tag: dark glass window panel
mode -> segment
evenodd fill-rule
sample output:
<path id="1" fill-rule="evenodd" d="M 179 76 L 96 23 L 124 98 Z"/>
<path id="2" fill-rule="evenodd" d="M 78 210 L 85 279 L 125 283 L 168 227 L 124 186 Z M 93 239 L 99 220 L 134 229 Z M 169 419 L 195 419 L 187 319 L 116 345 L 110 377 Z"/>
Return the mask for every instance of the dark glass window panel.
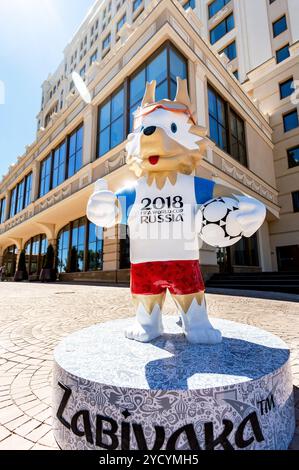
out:
<path id="1" fill-rule="evenodd" d="M 111 40 L 111 35 L 109 32 L 109 34 L 104 40 L 102 44 L 102 46 L 103 50 L 107 48 L 108 47 L 109 47 Z"/>
<path id="2" fill-rule="evenodd" d="M 142 3 L 143 0 L 134 0 L 133 5 L 133 11 L 136 11 Z"/>
<path id="3" fill-rule="evenodd" d="M 292 197 L 293 203 L 294 212 L 299 212 L 299 191 L 296 191 L 292 193 Z"/>
<path id="4" fill-rule="evenodd" d="M 273 23 L 273 36 L 276 37 L 287 29 L 287 24 L 286 17 L 285 15 Z"/>
<path id="5" fill-rule="evenodd" d="M 219 145 L 218 129 L 218 125 L 217 120 L 210 116 L 210 136 L 213 141 L 218 145 Z"/>
<path id="6" fill-rule="evenodd" d="M 239 79 L 239 74 L 238 70 L 235 70 L 233 73 L 233 74 L 238 81 Z"/>
<path id="7" fill-rule="evenodd" d="M 12 191 L 11 195 L 10 206 L 10 217 L 13 217 L 15 215 L 16 211 L 16 203 L 17 191 L 17 187 L 15 187 Z"/>
<path id="8" fill-rule="evenodd" d="M 195 0 L 188 0 L 183 6 L 186 11 L 189 7 L 190 8 L 194 9 L 195 7 Z"/>
<path id="9" fill-rule="evenodd" d="M 66 146 L 64 142 L 62 145 L 57 148 L 54 152 L 53 165 L 53 177 L 52 188 L 54 188 L 61 184 L 64 181 L 65 177 L 65 172 L 66 150 Z"/>
<path id="10" fill-rule="evenodd" d="M 99 155 L 101 156 L 108 152 L 110 149 L 110 127 L 109 127 L 100 133 L 99 140 Z"/>
<path id="11" fill-rule="evenodd" d="M 217 100 L 215 92 L 209 88 L 208 91 L 209 110 L 209 114 L 215 118 L 216 120 L 217 118 Z"/>
<path id="12" fill-rule="evenodd" d="M 155 79 L 157 83 L 158 84 L 167 78 L 167 50 L 165 49 L 149 63 L 147 67 L 147 81 L 150 82 Z"/>
<path id="13" fill-rule="evenodd" d="M 170 49 L 169 57 L 170 65 L 170 78 L 174 80 L 176 83 L 176 78 L 179 77 L 183 79 L 187 79 L 187 69 L 186 62 L 176 51 L 171 48 Z"/>
<path id="14" fill-rule="evenodd" d="M 208 10 L 209 8 L 209 18 L 211 18 L 227 4 L 231 1 L 229 0 L 215 0 L 209 5 Z"/>
<path id="15" fill-rule="evenodd" d="M 295 167 L 299 165 L 299 146 L 297 146 L 287 151 L 288 155 L 288 160 L 289 168 Z"/>
<path id="16" fill-rule="evenodd" d="M 117 26 L 117 33 L 125 23 L 126 21 L 126 15 L 125 15 L 118 21 Z"/>
<path id="17" fill-rule="evenodd" d="M 82 166 L 82 158 L 83 136 L 83 126 L 82 126 L 74 132 L 70 137 L 68 163 L 68 177 L 72 176 L 78 171 L 79 171 Z"/>
<path id="18" fill-rule="evenodd" d="M 139 102 L 143 99 L 146 81 L 146 75 L 145 68 L 144 68 L 136 75 L 131 79 L 130 84 L 130 104 L 131 106 Z"/>
<path id="19" fill-rule="evenodd" d="M 0 223 L 2 224 L 5 220 L 6 203 L 6 199 L 4 197 L 0 202 Z"/>
<path id="20" fill-rule="evenodd" d="M 219 54 L 224 53 L 225 53 L 229 60 L 232 60 L 236 58 L 237 56 L 236 42 L 234 41 L 226 47 L 221 51 L 220 50 Z"/>
<path id="21" fill-rule="evenodd" d="M 156 87 L 156 100 L 158 101 L 163 99 L 168 96 L 168 84 L 166 79 L 165 81 L 161 83 L 161 84 Z M 175 87 L 176 89 L 176 85 L 175 83 Z"/>
<path id="22" fill-rule="evenodd" d="M 225 126 L 226 122 L 226 115 L 225 104 L 223 100 L 222 99 L 218 97 L 217 100 L 217 112 L 218 122 L 224 126 Z"/>
<path id="23" fill-rule="evenodd" d="M 258 246 L 256 233 L 252 237 L 248 238 L 243 238 L 237 243 L 232 247 L 232 260 L 234 265 L 241 266 L 259 266 Z"/>
<path id="24" fill-rule="evenodd" d="M 110 114 L 111 104 L 109 100 L 105 105 L 101 107 L 100 112 L 100 130 L 102 130 L 106 128 L 110 123 Z"/>
<path id="25" fill-rule="evenodd" d="M 113 148 L 119 144 L 124 140 L 124 123 L 123 116 L 122 116 L 114 122 L 112 123 L 111 128 L 111 148 Z"/>
<path id="26" fill-rule="evenodd" d="M 287 44 L 287 45 L 276 51 L 276 57 L 277 63 L 279 63 L 285 60 L 289 57 L 290 57 L 289 44 Z"/>
<path id="27" fill-rule="evenodd" d="M 100 229 L 93 224 L 89 222 L 88 237 L 88 270 L 91 271 L 101 270 L 103 266 L 103 230 L 101 227 Z"/>
<path id="28" fill-rule="evenodd" d="M 52 155 L 50 155 L 42 162 L 41 166 L 40 181 L 40 197 L 44 196 L 46 194 L 50 191 L 51 183 L 51 171 L 52 159 Z"/>
<path id="29" fill-rule="evenodd" d="M 58 237 L 58 246 L 57 250 L 58 254 L 58 271 L 61 272 L 66 272 L 67 268 L 69 252 L 69 251 L 70 229 L 68 225 L 67 227 L 63 229 L 60 233 Z"/>
<path id="30" fill-rule="evenodd" d="M 211 45 L 215 43 L 226 34 L 234 28 L 234 17 L 232 12 L 229 16 L 228 16 L 210 31 L 210 39 Z"/>
<path id="31" fill-rule="evenodd" d="M 292 130 L 298 127 L 299 126 L 297 109 L 283 116 L 284 130 L 284 132 L 287 132 Z"/>
<path id="32" fill-rule="evenodd" d="M 280 98 L 283 99 L 293 94 L 294 90 L 292 86 L 293 84 L 293 78 L 292 78 L 290 79 L 289 79 L 279 85 L 280 91 Z"/>
<path id="33" fill-rule="evenodd" d="M 118 93 L 113 96 L 111 106 L 111 117 L 112 121 L 116 119 L 122 115 L 124 111 L 124 89 L 122 88 Z"/>
<path id="34" fill-rule="evenodd" d="M 31 173 L 26 177 L 26 181 L 25 198 L 25 207 L 26 207 L 31 203 L 31 199 L 32 183 L 32 173 Z"/>
<path id="35" fill-rule="evenodd" d="M 220 148 L 224 149 L 222 150 L 227 150 L 227 129 L 223 127 L 220 125 L 218 125 L 218 126 L 219 144 L 218 144 Z"/>
<path id="36" fill-rule="evenodd" d="M 22 211 L 24 204 L 24 196 L 25 184 L 25 180 L 22 181 L 22 182 L 18 184 L 17 193 L 17 198 L 16 213 Z"/>

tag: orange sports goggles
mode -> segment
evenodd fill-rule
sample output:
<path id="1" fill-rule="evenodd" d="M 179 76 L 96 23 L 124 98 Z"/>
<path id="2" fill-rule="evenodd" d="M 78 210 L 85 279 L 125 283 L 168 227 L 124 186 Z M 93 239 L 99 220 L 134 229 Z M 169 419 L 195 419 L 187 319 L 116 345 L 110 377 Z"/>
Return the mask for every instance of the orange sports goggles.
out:
<path id="1" fill-rule="evenodd" d="M 157 109 L 162 109 L 173 112 L 179 113 L 183 113 L 187 114 L 192 121 L 195 126 L 196 124 L 191 112 L 188 107 L 182 104 L 173 102 L 170 102 L 166 104 L 159 103 L 155 103 L 151 105 L 146 106 L 143 108 L 139 108 L 134 117 L 134 121 L 135 125 L 134 128 L 136 129 L 141 126 L 137 126 L 138 120 L 139 120 L 144 116 L 145 116 L 151 113 Z"/>

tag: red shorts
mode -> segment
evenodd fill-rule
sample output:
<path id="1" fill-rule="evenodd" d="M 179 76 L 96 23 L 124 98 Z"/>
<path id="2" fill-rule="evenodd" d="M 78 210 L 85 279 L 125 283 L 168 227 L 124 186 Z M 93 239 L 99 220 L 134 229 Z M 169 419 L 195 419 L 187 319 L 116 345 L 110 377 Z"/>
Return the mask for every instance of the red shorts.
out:
<path id="1" fill-rule="evenodd" d="M 186 295 L 206 290 L 205 287 L 198 260 L 183 260 L 181 261 L 164 261 L 148 262 L 135 264 L 131 264 L 131 290 L 133 294 L 142 295 L 156 295 L 165 293 L 168 288 L 172 295 Z"/>

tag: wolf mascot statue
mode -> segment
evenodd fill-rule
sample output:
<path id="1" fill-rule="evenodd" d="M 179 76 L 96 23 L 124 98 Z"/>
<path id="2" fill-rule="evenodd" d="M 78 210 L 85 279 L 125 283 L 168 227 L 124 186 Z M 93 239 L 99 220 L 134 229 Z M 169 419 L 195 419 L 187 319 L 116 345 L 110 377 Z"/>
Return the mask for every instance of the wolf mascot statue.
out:
<path id="1" fill-rule="evenodd" d="M 263 204 L 251 197 L 243 195 L 227 187 L 194 175 L 195 168 L 201 161 L 205 148 L 206 129 L 196 125 L 187 88 L 187 82 L 178 78 L 176 99 L 172 101 L 166 99 L 155 101 L 155 81 L 148 84 L 141 106 L 134 115 L 134 131 L 128 136 L 127 151 L 127 163 L 138 178 L 135 187 L 125 188 L 115 194 L 109 191 L 105 180 L 99 180 L 95 186 L 95 191 L 88 201 L 87 213 L 88 219 L 98 226 L 111 227 L 118 223 L 129 224 L 131 258 L 131 289 L 136 311 L 136 320 L 125 333 L 127 338 L 143 342 L 149 342 L 163 333 L 162 310 L 167 289 L 173 298 L 180 312 L 182 329 L 188 341 L 192 343 L 215 344 L 221 342 L 221 332 L 213 328 L 208 317 L 204 292 L 205 288 L 199 264 L 199 241 L 206 221 L 203 213 L 207 202 L 222 202 L 230 211 L 232 198 L 234 210 L 230 215 L 234 230 L 240 237 L 227 237 L 227 246 L 242 236 L 249 237 L 255 233 L 264 221 L 266 212 Z M 217 242 L 217 237 L 211 229 L 209 235 L 202 238 L 213 246 L 226 246 L 226 240 Z"/>

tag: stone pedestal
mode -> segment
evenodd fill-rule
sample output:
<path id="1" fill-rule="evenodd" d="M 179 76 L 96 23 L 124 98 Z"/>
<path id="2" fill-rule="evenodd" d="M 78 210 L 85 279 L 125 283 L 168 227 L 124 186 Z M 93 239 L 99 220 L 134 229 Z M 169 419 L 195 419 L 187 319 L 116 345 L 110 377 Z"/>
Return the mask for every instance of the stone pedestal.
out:
<path id="1" fill-rule="evenodd" d="M 295 423 L 292 384 L 288 348 L 282 340 L 267 332 L 254 327 L 223 320 L 213 320 L 213 325 L 222 331 L 224 341 L 218 346 L 190 345 L 182 334 L 176 317 L 164 316 L 165 334 L 147 345 L 128 340 L 124 336 L 124 329 L 133 319 L 114 321 L 90 327 L 66 337 L 55 350 L 53 411 L 55 437 L 61 449 L 106 449 L 178 450 L 231 449 L 287 449 L 293 435 Z"/>

